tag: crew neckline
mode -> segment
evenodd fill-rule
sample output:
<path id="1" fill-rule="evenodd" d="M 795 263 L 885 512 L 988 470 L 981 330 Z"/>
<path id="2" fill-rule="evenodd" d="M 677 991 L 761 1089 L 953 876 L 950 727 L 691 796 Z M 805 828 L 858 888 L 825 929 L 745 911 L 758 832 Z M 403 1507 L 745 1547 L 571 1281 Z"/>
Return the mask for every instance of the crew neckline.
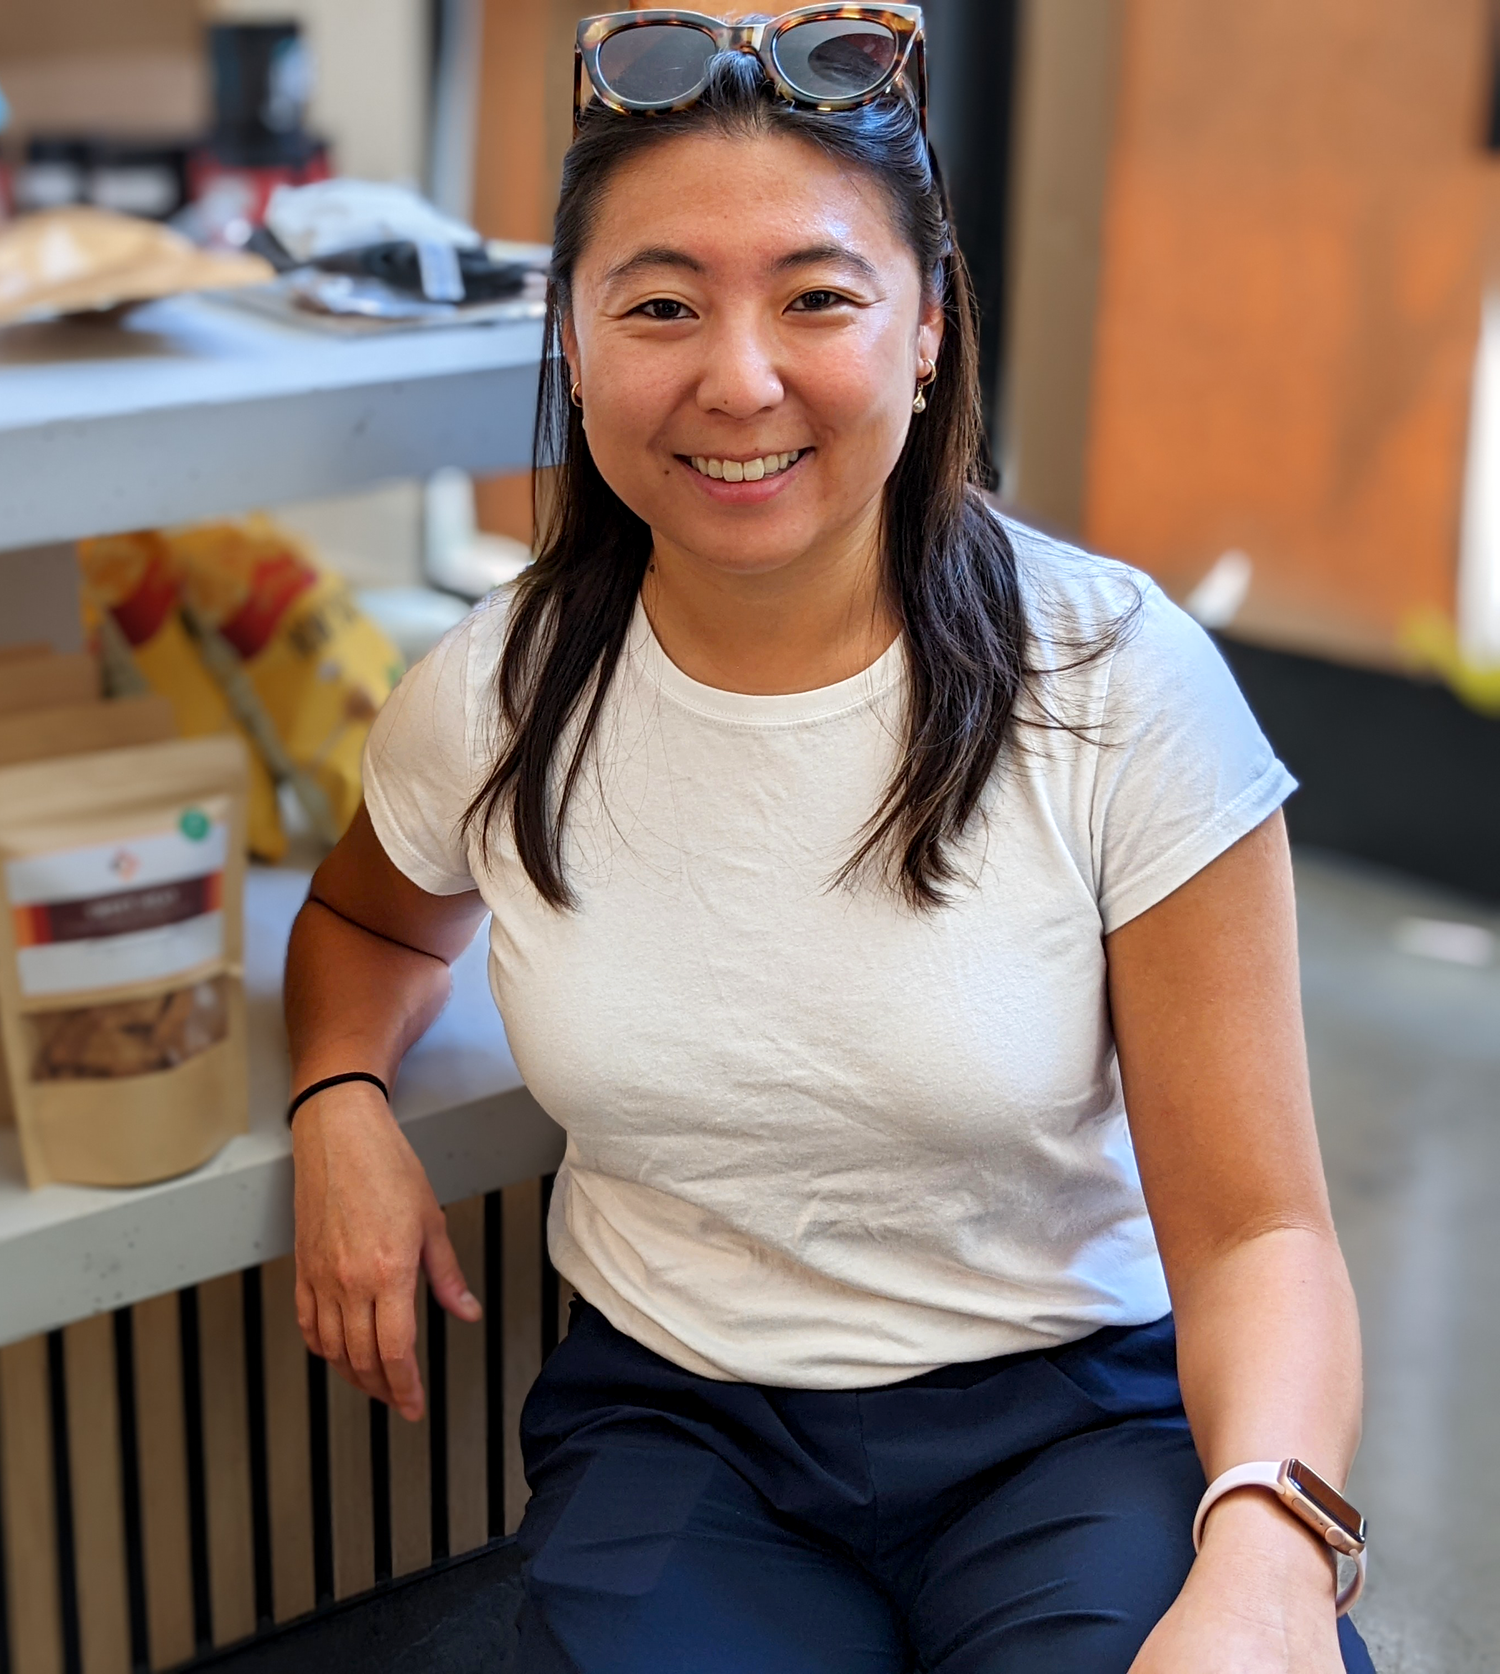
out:
<path id="1" fill-rule="evenodd" d="M 743 723 L 782 724 L 826 719 L 863 706 L 895 684 L 905 670 L 900 634 L 874 662 L 853 676 L 830 685 L 802 692 L 782 694 L 745 694 L 726 690 L 701 683 L 681 670 L 662 649 L 641 601 L 637 599 L 629 643 L 630 653 L 661 693 L 680 705 L 708 717 Z"/>

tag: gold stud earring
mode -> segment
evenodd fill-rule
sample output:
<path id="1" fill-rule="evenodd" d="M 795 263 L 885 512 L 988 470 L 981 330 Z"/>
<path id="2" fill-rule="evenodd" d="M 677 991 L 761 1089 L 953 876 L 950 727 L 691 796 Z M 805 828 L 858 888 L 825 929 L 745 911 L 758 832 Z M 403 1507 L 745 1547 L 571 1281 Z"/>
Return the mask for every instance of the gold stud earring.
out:
<path id="1" fill-rule="evenodd" d="M 924 359 L 921 363 L 922 369 L 919 373 L 918 385 L 912 406 L 913 413 L 918 414 L 924 413 L 928 405 L 926 392 L 936 381 L 936 368 L 934 363 Z"/>
<path id="2" fill-rule="evenodd" d="M 581 410 L 583 406 L 581 395 L 581 381 L 575 381 L 571 387 L 570 392 L 570 399 L 573 405 Z"/>

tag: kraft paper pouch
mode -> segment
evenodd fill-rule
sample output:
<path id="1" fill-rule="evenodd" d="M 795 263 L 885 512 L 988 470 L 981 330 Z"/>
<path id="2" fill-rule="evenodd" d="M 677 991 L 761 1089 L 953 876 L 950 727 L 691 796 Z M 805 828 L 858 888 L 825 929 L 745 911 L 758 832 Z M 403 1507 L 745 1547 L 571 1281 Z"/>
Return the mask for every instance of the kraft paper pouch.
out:
<path id="1" fill-rule="evenodd" d="M 199 1166 L 248 1125 L 246 1027 L 242 979 L 246 753 L 237 737 L 164 742 L 0 769 L 0 1027 L 9 1093 L 29 1182 L 125 1186 L 167 1178 Z"/>
<path id="2" fill-rule="evenodd" d="M 94 659 L 86 653 L 53 654 L 36 657 L 14 657 L 0 660 L 0 714 L 13 714 L 92 701 L 100 697 L 99 671 Z"/>
<path id="3" fill-rule="evenodd" d="M 178 735 L 189 738 L 222 732 L 242 732 L 221 689 L 207 669 L 181 617 L 181 571 L 165 539 L 156 531 L 143 531 L 80 541 L 77 548 L 87 604 L 100 613 L 108 612 L 124 640 L 136 670 L 147 687 L 170 702 Z M 276 786 L 265 764 L 252 749 L 249 759 L 249 847 L 255 857 L 272 863 L 284 857 L 287 843 L 278 808 Z"/>
<path id="4" fill-rule="evenodd" d="M 146 695 L 35 709 L 15 714 L 0 713 L 0 767 L 171 739 L 177 735 L 171 705 L 164 697 Z"/>

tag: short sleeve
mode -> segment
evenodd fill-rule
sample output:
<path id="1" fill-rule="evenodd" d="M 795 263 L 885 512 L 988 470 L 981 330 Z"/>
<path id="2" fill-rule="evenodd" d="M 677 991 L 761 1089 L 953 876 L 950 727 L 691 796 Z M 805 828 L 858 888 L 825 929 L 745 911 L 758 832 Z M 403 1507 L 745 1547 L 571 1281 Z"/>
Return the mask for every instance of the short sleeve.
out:
<path id="1" fill-rule="evenodd" d="M 1111 659 L 1104 696 L 1091 816 L 1099 911 L 1108 933 L 1155 905 L 1270 816 L 1296 787 L 1296 782 L 1276 757 L 1217 648 L 1202 628 L 1148 580 L 1141 577 L 1141 612 Z"/>
<path id="2" fill-rule="evenodd" d="M 435 895 L 453 895 L 476 888 L 461 830 L 463 814 L 491 765 L 481 758 L 488 729 L 481 723 L 490 703 L 491 678 L 503 635 L 503 610 L 487 601 L 456 627 L 405 675 L 374 721 L 364 752 L 363 784 L 366 807 L 383 849 L 400 871 L 421 888 Z"/>

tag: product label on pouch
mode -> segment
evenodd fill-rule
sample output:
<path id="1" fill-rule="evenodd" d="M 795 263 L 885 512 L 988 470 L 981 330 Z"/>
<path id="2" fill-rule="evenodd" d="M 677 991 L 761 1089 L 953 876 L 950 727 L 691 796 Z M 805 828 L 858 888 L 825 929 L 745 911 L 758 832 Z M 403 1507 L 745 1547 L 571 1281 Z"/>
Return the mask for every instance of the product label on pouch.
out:
<path id="1" fill-rule="evenodd" d="M 55 995 L 164 979 L 224 956 L 224 928 L 221 904 L 228 824 L 196 805 L 182 809 L 173 828 L 115 842 L 27 855 L 6 863 L 6 884 L 11 906 L 21 992 L 28 997 Z"/>

